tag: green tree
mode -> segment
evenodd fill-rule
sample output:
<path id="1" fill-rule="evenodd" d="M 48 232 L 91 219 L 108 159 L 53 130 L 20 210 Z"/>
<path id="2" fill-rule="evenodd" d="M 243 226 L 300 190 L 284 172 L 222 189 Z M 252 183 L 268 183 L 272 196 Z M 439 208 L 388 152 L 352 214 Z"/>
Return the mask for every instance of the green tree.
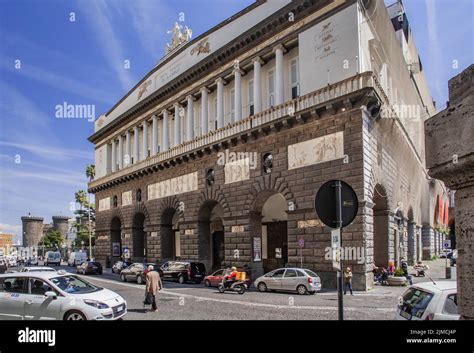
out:
<path id="1" fill-rule="evenodd" d="M 64 240 L 61 234 L 58 230 L 52 230 L 42 237 L 42 242 L 46 248 L 51 248 L 55 246 L 56 247 L 60 248 L 61 246 L 64 242 Z"/>
<path id="2" fill-rule="evenodd" d="M 86 166 L 86 175 L 89 179 L 89 182 L 92 182 L 94 180 L 95 176 L 95 165 L 93 164 Z"/>

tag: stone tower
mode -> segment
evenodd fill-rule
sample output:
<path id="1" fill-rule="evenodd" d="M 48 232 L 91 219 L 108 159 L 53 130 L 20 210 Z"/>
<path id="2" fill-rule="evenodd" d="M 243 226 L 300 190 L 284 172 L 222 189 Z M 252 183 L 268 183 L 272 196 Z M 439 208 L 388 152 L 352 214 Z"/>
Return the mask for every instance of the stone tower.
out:
<path id="1" fill-rule="evenodd" d="M 21 217 L 22 222 L 23 234 L 23 247 L 37 247 L 43 235 L 43 217 L 26 216 Z"/>
<path id="2" fill-rule="evenodd" d="M 54 216 L 52 217 L 53 221 L 53 227 L 54 229 L 59 231 L 61 234 L 64 240 L 65 240 L 68 232 L 68 223 L 69 217 L 67 216 Z"/>

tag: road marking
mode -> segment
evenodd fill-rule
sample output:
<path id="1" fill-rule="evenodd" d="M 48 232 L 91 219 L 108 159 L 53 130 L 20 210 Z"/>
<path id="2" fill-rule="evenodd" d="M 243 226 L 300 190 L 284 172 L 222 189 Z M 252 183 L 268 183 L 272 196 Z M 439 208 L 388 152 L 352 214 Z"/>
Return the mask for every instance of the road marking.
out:
<path id="1" fill-rule="evenodd" d="M 263 307 L 279 309 L 292 309 L 315 310 L 319 310 L 334 311 L 338 310 L 338 306 L 319 306 L 281 305 L 264 303 L 246 302 L 236 300 L 222 299 L 198 296 L 184 293 L 174 292 L 164 289 L 159 293 L 162 293 L 174 296 L 192 298 L 198 301 L 202 301 L 217 302 L 229 304 L 234 304 L 253 307 Z M 108 280 L 104 279 L 92 278 L 89 277 L 90 280 L 94 280 L 112 284 L 124 286 L 137 289 L 144 290 L 142 286 Z M 387 308 L 372 308 L 375 310 L 385 312 L 391 312 L 395 313 L 397 311 L 395 309 Z M 346 311 L 359 311 L 366 312 L 366 308 L 350 308 L 352 307 L 343 309 Z"/>

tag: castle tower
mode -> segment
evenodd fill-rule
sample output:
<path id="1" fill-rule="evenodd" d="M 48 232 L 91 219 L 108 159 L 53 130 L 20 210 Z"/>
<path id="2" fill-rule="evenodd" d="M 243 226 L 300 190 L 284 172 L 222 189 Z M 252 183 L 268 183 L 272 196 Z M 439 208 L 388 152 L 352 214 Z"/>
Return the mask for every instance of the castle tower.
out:
<path id="1" fill-rule="evenodd" d="M 21 217 L 22 222 L 23 234 L 23 247 L 37 247 L 43 235 L 43 217 L 35 217 L 30 215 Z"/>
<path id="2" fill-rule="evenodd" d="M 54 229 L 59 231 L 64 239 L 66 239 L 69 227 L 68 223 L 69 217 L 67 216 L 54 216 L 52 217 L 53 221 L 53 225 Z"/>

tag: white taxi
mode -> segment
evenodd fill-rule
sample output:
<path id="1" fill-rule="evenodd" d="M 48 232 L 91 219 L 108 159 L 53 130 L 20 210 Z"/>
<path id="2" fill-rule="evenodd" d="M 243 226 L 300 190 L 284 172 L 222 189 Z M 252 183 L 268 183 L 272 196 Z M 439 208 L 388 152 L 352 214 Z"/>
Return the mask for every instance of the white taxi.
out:
<path id="1" fill-rule="evenodd" d="M 114 292 L 94 285 L 75 275 L 61 271 L 59 272 L 19 272 L 0 275 L 0 320 L 96 320 L 114 320 L 122 318 L 127 312 L 127 303 L 121 296 Z"/>

